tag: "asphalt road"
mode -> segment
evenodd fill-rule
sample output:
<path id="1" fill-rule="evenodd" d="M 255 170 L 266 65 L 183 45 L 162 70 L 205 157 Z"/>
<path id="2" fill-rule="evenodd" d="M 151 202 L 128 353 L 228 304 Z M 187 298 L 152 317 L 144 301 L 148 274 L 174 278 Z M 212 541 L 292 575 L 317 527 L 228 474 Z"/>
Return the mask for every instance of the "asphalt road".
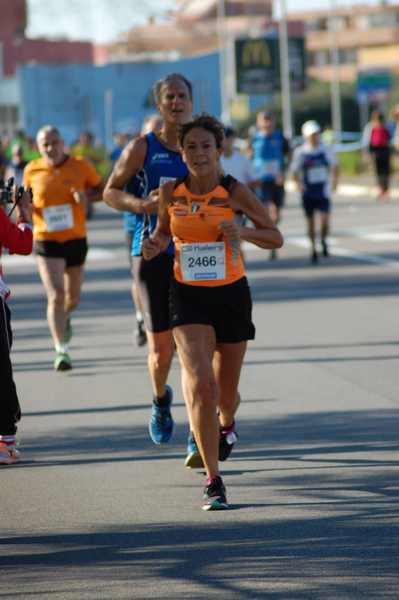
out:
<path id="1" fill-rule="evenodd" d="M 129 293 L 129 279 L 120 216 L 103 206 L 90 224 L 91 249 L 81 304 L 73 320 L 75 333 L 71 348 L 74 370 L 64 375 L 52 371 L 53 354 L 45 320 L 44 296 L 32 258 L 9 257 L 6 261 L 6 279 L 13 289 L 12 307 L 15 338 L 13 361 L 24 414 L 19 431 L 23 461 L 17 466 L 1 468 L 0 509 L 0 599 L 135 599 L 318 600 L 397 599 L 399 595 L 399 485 L 398 314 L 399 228 L 397 200 L 381 206 L 370 196 L 336 197 L 333 218 L 332 256 L 313 267 L 309 262 L 302 215 L 294 196 L 290 196 L 282 226 L 286 241 L 277 261 L 270 261 L 267 252 L 245 249 L 253 296 L 257 338 L 248 348 L 241 386 L 243 401 L 238 417 L 239 441 L 230 460 L 222 468 L 232 509 L 210 514 L 200 510 L 204 474 L 183 468 L 187 427 L 176 359 L 169 379 L 175 391 L 174 414 L 177 425 L 172 443 L 162 448 L 152 444 L 147 433 L 151 396 L 146 367 L 146 353 L 132 344 L 133 318 Z"/>

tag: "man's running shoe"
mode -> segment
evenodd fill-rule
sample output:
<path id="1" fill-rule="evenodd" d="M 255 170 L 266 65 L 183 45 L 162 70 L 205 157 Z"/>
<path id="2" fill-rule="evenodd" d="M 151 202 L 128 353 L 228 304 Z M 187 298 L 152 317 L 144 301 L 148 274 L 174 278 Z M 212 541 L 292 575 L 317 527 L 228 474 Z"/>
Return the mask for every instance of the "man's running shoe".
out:
<path id="1" fill-rule="evenodd" d="M 197 445 L 193 432 L 190 431 L 187 442 L 187 455 L 185 461 L 185 466 L 189 468 L 203 468 L 204 464 Z"/>
<path id="2" fill-rule="evenodd" d="M 63 341 L 64 344 L 68 344 L 72 338 L 73 332 L 72 326 L 71 323 L 71 317 L 68 315 L 66 319 L 64 334 Z"/>
<path id="3" fill-rule="evenodd" d="M 229 507 L 226 497 L 226 492 L 221 476 L 217 476 L 212 478 L 208 478 L 204 489 L 202 509 L 206 511 L 228 509 Z"/>
<path id="4" fill-rule="evenodd" d="M 230 455 L 234 446 L 238 439 L 238 435 L 235 430 L 235 423 L 234 420 L 232 425 L 228 427 L 220 427 L 219 450 L 219 461 L 225 461 Z"/>
<path id="5" fill-rule="evenodd" d="M 54 369 L 57 371 L 66 371 L 72 369 L 72 365 L 71 360 L 69 356 L 66 352 L 58 352 L 54 362 Z"/>
<path id="6" fill-rule="evenodd" d="M 0 441 L 0 465 L 10 465 L 15 463 L 20 460 L 20 453 L 16 448 L 15 441 L 10 442 Z"/>
<path id="7" fill-rule="evenodd" d="M 157 404 L 155 398 L 153 401 L 151 418 L 149 424 L 149 431 L 152 441 L 156 444 L 161 444 L 168 443 L 170 440 L 173 432 L 174 424 L 170 409 L 173 397 L 172 389 L 167 384 L 166 389 L 166 396 L 165 403 L 162 407 Z"/>
<path id="8" fill-rule="evenodd" d="M 145 345 L 147 341 L 147 337 L 143 321 L 137 321 L 137 325 L 134 331 L 134 335 L 135 341 L 137 346 L 140 347 Z"/>
<path id="9" fill-rule="evenodd" d="M 326 240 L 323 239 L 321 242 L 322 248 L 322 252 L 323 256 L 327 258 L 328 257 L 330 256 L 329 252 L 329 248 L 327 243 Z"/>

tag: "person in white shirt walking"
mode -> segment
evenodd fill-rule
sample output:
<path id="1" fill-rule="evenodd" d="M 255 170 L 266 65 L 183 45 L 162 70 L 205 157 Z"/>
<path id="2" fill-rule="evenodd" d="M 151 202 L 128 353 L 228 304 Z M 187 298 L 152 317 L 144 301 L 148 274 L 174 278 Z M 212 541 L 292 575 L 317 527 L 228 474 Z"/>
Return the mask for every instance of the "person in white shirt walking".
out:
<path id="1" fill-rule="evenodd" d="M 220 162 L 224 173 L 229 174 L 242 183 L 253 189 L 257 186 L 259 182 L 252 164 L 248 157 L 241 152 L 235 145 L 237 137 L 235 130 L 231 127 L 226 127 L 224 132 L 225 134 Z"/>
<path id="2" fill-rule="evenodd" d="M 320 232 L 322 253 L 325 258 L 329 256 L 327 237 L 329 233 L 330 222 L 331 194 L 336 189 L 338 180 L 338 168 L 336 158 L 332 147 L 322 144 L 320 140 L 321 129 L 317 121 L 309 120 L 302 125 L 303 144 L 295 149 L 291 166 L 294 179 L 302 196 L 302 203 L 307 223 L 307 232 L 311 246 L 311 262 L 314 264 L 318 262 L 318 256 L 316 241 L 315 212 L 320 213 Z"/>

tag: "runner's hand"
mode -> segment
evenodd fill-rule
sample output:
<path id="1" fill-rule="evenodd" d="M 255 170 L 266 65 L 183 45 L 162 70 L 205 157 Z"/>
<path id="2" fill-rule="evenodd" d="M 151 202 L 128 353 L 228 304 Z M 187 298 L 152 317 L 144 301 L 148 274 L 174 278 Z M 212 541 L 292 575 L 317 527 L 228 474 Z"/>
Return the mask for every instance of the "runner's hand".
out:
<path id="1" fill-rule="evenodd" d="M 219 226 L 219 230 L 222 232 L 224 237 L 230 241 L 234 241 L 235 240 L 239 241 L 241 238 L 241 228 L 238 224 L 233 221 L 223 221 Z"/>
<path id="2" fill-rule="evenodd" d="M 159 189 L 156 189 L 151 191 L 147 198 L 143 201 L 142 206 L 143 213 L 149 215 L 153 214 L 157 214 L 158 210 L 159 200 Z"/>
<path id="3" fill-rule="evenodd" d="M 78 204 L 87 205 L 89 201 L 85 192 L 81 190 L 76 190 L 75 188 L 71 188 L 71 192 L 74 200 L 76 204 Z"/>
<path id="4" fill-rule="evenodd" d="M 157 256 L 161 251 L 161 243 L 156 239 L 147 238 L 143 241 L 142 248 L 142 255 L 145 260 L 150 260 Z"/>
<path id="5" fill-rule="evenodd" d="M 32 219 L 32 209 L 31 196 L 28 190 L 25 189 L 21 198 L 18 202 L 16 209 L 16 216 L 18 221 L 22 221 L 26 223 L 31 223 Z"/>

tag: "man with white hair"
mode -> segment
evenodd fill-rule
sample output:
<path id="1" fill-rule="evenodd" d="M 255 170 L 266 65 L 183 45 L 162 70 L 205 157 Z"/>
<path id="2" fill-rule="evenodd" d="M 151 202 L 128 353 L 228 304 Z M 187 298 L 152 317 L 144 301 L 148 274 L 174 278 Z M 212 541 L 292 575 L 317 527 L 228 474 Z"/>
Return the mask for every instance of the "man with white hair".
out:
<path id="1" fill-rule="evenodd" d="M 331 192 L 336 190 L 338 179 L 338 168 L 336 158 L 332 147 L 322 144 L 320 140 L 321 128 L 315 120 L 309 120 L 302 125 L 303 144 L 295 149 L 291 165 L 291 171 L 302 197 L 302 203 L 307 223 L 307 232 L 311 246 L 311 262 L 316 265 L 319 257 L 316 242 L 315 219 L 315 212 L 320 213 L 320 233 L 322 254 L 325 258 L 329 256 L 327 237 L 329 233 L 329 220 L 331 200 Z"/>
<path id="2" fill-rule="evenodd" d="M 72 333 L 70 321 L 70 312 L 78 306 L 83 278 L 83 271 L 88 249 L 86 235 L 86 212 L 87 202 L 101 200 L 102 188 L 101 178 L 96 172 L 94 167 L 86 159 L 70 156 L 65 152 L 63 140 L 57 128 L 50 124 L 41 128 L 37 134 L 37 143 L 41 158 L 31 161 L 24 170 L 24 186 L 32 188 L 33 200 L 33 227 L 34 247 L 39 273 L 47 295 L 47 318 L 56 353 L 54 368 L 58 371 L 65 371 L 72 368 L 68 346 Z"/>

